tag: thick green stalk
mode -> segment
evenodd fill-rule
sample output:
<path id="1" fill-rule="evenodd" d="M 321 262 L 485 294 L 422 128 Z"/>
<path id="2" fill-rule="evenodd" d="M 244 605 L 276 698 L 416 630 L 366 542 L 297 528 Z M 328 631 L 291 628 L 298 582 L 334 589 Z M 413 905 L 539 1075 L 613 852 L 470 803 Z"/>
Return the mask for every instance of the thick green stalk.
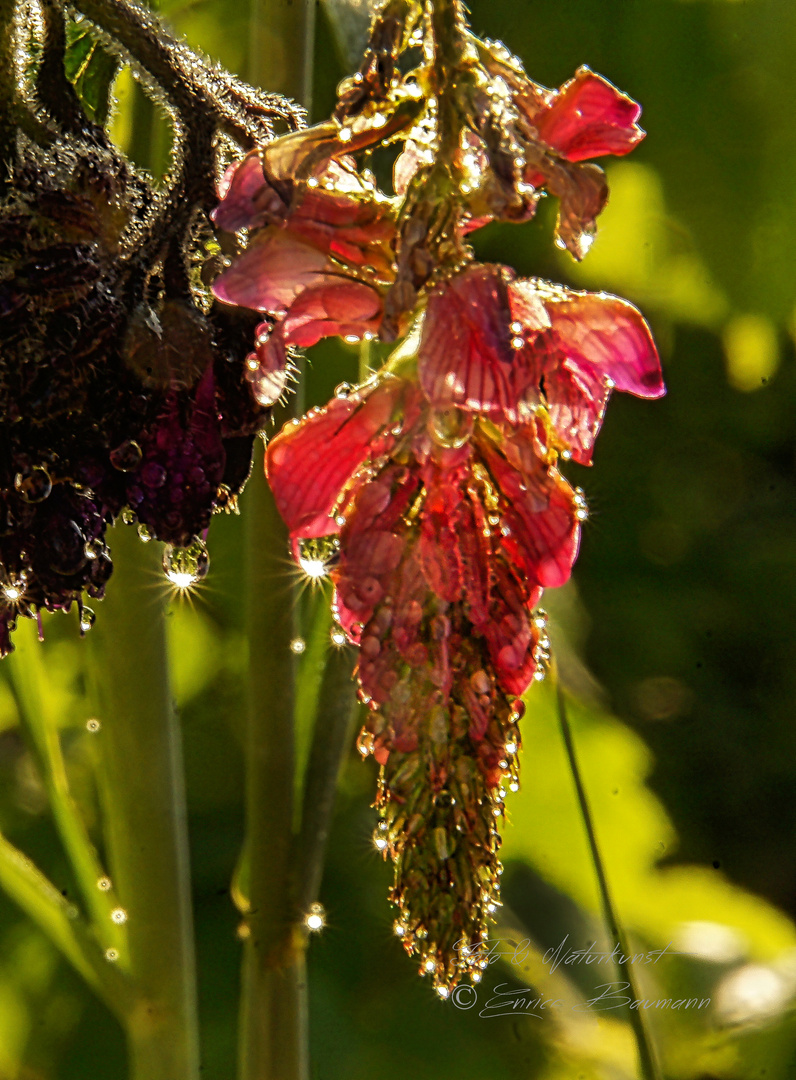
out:
<path id="1" fill-rule="evenodd" d="M 249 900 L 240 1015 L 239 1072 L 240 1080 L 305 1080 L 308 1076 L 308 1027 L 305 955 L 306 934 L 296 907 L 294 876 L 291 868 L 295 790 L 295 658 L 289 644 L 297 634 L 297 596 L 288 571 L 288 537 L 263 474 L 261 452 L 258 447 L 253 475 L 248 483 L 244 502 L 246 557 L 245 570 L 249 664 L 247 687 L 246 803 Z M 314 0 L 250 0 L 250 39 L 247 77 L 252 84 L 290 95 L 307 107 L 311 97 L 314 26 Z"/>
<path id="2" fill-rule="evenodd" d="M 196 987 L 186 813 L 180 732 L 171 697 L 164 616 L 166 589 L 159 563 L 159 545 L 143 546 L 133 530 L 119 524 L 109 532 L 115 567 L 112 583 L 92 634 L 102 728 L 97 732 L 106 839 L 113 885 L 126 915 L 128 957 L 123 958 L 137 989 L 138 1000 L 125 1019 L 131 1059 L 131 1080 L 198 1080 L 199 1068 Z"/>
<path id="3" fill-rule="evenodd" d="M 254 470 L 243 501 L 246 540 L 247 632 L 249 641 L 247 766 L 247 846 L 250 859 L 248 933 L 245 945 L 240 1038 L 240 1074 L 243 1080 L 304 1080 L 308 1070 L 307 1051 L 306 981 L 302 935 L 296 925 L 291 882 L 291 856 L 293 829 L 295 752 L 294 707 L 295 658 L 290 646 L 296 634 L 295 589 L 290 582 L 287 534 L 263 475 L 262 452 L 258 446 Z"/>
<path id="4" fill-rule="evenodd" d="M 570 768 L 597 878 L 603 911 L 603 917 L 611 936 L 611 943 L 619 945 L 619 956 L 616 961 L 618 973 L 630 990 L 633 1000 L 640 997 L 631 965 L 624 959 L 629 954 L 624 933 L 614 907 L 597 839 L 593 820 L 577 758 L 567 712 L 565 696 L 561 684 L 557 681 L 557 698 L 559 722 Z M 637 1009 L 630 1009 L 629 1014 L 636 1042 L 641 1080 L 663 1080 L 641 1011 Z"/>

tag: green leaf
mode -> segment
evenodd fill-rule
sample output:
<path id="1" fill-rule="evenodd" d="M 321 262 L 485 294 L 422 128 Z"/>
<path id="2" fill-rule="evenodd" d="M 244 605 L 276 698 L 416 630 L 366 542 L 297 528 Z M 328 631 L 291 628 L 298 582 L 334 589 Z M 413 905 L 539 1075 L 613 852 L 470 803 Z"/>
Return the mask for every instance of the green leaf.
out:
<path id="1" fill-rule="evenodd" d="M 118 58 L 108 53 L 87 28 L 80 24 L 71 23 L 68 29 L 65 62 L 66 75 L 75 88 L 88 118 L 98 124 L 103 125 L 108 118 L 110 99 L 110 90 L 119 66 Z"/>

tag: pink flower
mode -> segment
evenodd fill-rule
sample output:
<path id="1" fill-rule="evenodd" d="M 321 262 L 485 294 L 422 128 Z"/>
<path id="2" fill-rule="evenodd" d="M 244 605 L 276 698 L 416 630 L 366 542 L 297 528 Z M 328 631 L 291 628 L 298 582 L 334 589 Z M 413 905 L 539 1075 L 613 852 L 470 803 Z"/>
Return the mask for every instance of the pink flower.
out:
<path id="1" fill-rule="evenodd" d="M 535 429 L 503 423 L 501 430 L 475 422 L 468 413 L 455 409 L 435 412 L 414 383 L 388 376 L 284 429 L 269 445 L 266 470 L 278 505 L 300 557 L 300 540 L 340 535 L 339 561 L 331 574 L 336 585 L 335 611 L 350 638 L 360 644 L 359 678 L 363 691 L 381 706 L 386 703 L 402 672 L 420 666 L 446 702 L 453 691 L 451 635 L 479 642 L 479 664 L 493 672 L 494 686 L 505 695 L 523 694 L 538 668 L 533 654 L 538 642 L 531 613 L 543 589 L 565 583 L 576 555 L 579 534 L 578 499 L 570 486 L 538 452 Z M 481 739 L 488 723 L 484 714 L 470 733 Z"/>
<path id="2" fill-rule="evenodd" d="M 312 177 L 305 183 L 266 177 L 263 166 L 269 152 L 253 151 L 229 172 L 222 187 L 223 198 L 213 215 L 217 225 L 231 232 L 246 227 L 254 231 L 247 248 L 214 282 L 213 291 L 218 300 L 264 312 L 270 319 L 259 326 L 256 349 L 247 362 L 255 395 L 263 405 L 275 401 L 285 387 L 289 346 L 309 346 L 326 336 L 360 337 L 377 333 L 381 319 L 384 293 L 391 273 L 390 243 L 394 229 L 389 202 L 377 199 L 345 161 L 327 163 L 319 178 Z"/>
<path id="3" fill-rule="evenodd" d="M 429 297 L 418 354 L 418 377 L 431 405 L 437 409 L 457 407 L 519 424 L 540 417 L 548 424 L 547 443 L 588 465 L 612 387 L 647 399 L 662 396 L 664 389 L 657 352 L 646 322 L 634 306 L 614 296 L 573 291 L 538 279 L 517 279 L 507 267 L 475 264 L 441 284 Z"/>

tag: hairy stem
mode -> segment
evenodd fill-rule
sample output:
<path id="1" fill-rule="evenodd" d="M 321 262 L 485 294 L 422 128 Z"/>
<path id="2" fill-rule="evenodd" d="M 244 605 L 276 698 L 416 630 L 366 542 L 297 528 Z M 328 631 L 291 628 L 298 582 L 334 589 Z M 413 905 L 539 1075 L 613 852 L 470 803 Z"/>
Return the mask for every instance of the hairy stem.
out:
<path id="1" fill-rule="evenodd" d="M 611 896 L 604 865 L 597 840 L 594 824 L 577 759 L 562 686 L 557 681 L 557 698 L 559 722 L 570 768 L 598 882 L 604 920 L 611 936 L 611 942 L 619 945 L 619 956 L 616 961 L 618 973 L 629 989 L 633 998 L 637 999 L 639 995 L 631 965 L 624 960 L 628 950 L 625 937 L 616 913 Z M 630 1021 L 636 1041 L 640 1072 L 643 1080 L 662 1080 L 662 1075 L 658 1066 L 652 1044 L 640 1010 L 630 1009 Z"/>
<path id="2" fill-rule="evenodd" d="M 199 1072 L 195 966 L 188 857 L 188 843 L 180 731 L 171 701 L 164 617 L 165 586 L 158 584 L 157 552 L 141 544 L 134 531 L 120 525 L 110 531 L 115 568 L 113 586 L 103 604 L 102 617 L 94 634 L 95 670 L 108 673 L 99 686 L 102 726 L 98 734 L 105 831 L 113 884 L 126 915 L 128 957 L 124 959 L 137 988 L 137 1005 L 124 1018 L 131 1052 L 131 1080 L 198 1080 Z"/>
<path id="3" fill-rule="evenodd" d="M 271 118 L 283 118 L 290 126 L 298 126 L 303 120 L 303 110 L 277 95 L 260 93 L 246 86 L 218 67 L 212 68 L 166 32 L 153 16 L 126 0 L 75 0 L 75 6 L 114 41 L 121 45 L 165 93 L 170 102 L 185 119 L 191 117 L 213 128 L 221 128 L 247 148 L 269 135 Z"/>
<path id="4" fill-rule="evenodd" d="M 15 104 L 16 90 L 15 50 L 14 15 L 15 5 L 13 0 L 0 0 L 0 192 L 7 181 L 7 165 L 14 160 L 16 145 Z"/>

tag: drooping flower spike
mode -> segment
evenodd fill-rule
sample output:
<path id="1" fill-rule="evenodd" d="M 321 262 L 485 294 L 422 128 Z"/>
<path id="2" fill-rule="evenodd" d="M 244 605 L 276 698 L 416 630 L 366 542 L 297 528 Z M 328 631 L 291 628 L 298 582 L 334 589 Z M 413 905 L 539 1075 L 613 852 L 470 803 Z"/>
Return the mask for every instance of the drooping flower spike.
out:
<path id="1" fill-rule="evenodd" d="M 586 253 L 607 194 L 603 173 L 586 158 L 627 153 L 642 137 L 636 104 L 586 67 L 556 92 L 535 85 L 502 46 L 475 38 L 467 29 L 458 0 L 388 0 L 375 19 L 361 71 L 342 85 L 334 120 L 276 142 L 240 163 L 228 179 L 214 220 L 225 230 L 250 229 L 249 247 L 214 284 L 217 297 L 254 308 L 265 315 L 250 365 L 256 395 L 270 401 L 282 390 L 289 348 L 327 336 L 403 338 L 382 370 L 354 392 L 346 387 L 325 407 L 289 423 L 267 448 L 266 470 L 299 563 L 327 569 L 334 583 L 334 612 L 343 631 L 359 648 L 356 676 L 369 713 L 358 746 L 381 764 L 375 846 L 395 862 L 396 932 L 444 997 L 462 974 L 480 978 L 480 944 L 500 900 L 499 831 L 507 787 L 516 788 L 522 695 L 545 671 L 549 645 L 539 602 L 544 589 L 563 585 L 570 575 L 587 511 L 584 496 L 558 472 L 561 460 L 588 464 L 612 389 L 654 399 L 664 392 L 657 353 L 648 326 L 635 307 L 616 297 L 575 291 L 538 279 L 518 279 L 508 267 L 474 263 L 467 236 L 489 220 L 528 221 L 544 188 L 559 198 L 558 242 L 579 259 Z M 380 143 L 402 143 L 393 171 L 393 195 L 382 194 L 357 156 Z M 400 53 L 421 46 L 419 67 L 401 75 Z"/>

